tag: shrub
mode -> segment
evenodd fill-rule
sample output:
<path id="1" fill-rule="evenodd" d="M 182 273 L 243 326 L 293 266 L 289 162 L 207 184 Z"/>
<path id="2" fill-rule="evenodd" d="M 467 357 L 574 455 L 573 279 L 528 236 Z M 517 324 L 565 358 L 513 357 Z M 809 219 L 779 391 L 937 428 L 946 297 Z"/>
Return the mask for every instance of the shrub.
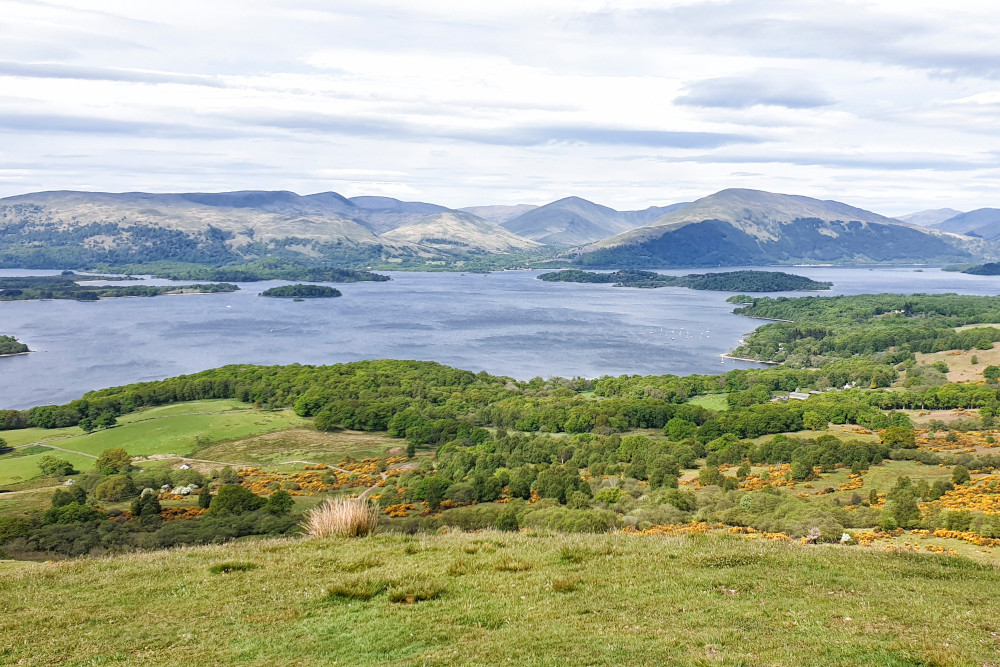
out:
<path id="1" fill-rule="evenodd" d="M 277 515 L 283 515 L 289 513 L 294 506 L 294 501 L 292 497 L 287 491 L 279 490 L 271 495 L 264 504 L 263 508 L 266 512 Z"/>
<path id="2" fill-rule="evenodd" d="M 610 504 L 617 503 L 623 497 L 623 493 L 617 486 L 612 488 L 606 488 L 599 491 L 594 499 L 597 502 L 602 502 Z"/>
<path id="3" fill-rule="evenodd" d="M 344 537 L 357 537 L 367 535 L 375 530 L 378 524 L 379 512 L 377 504 L 365 499 L 340 498 L 335 500 L 329 500 L 307 513 L 302 526 L 307 533 L 315 537 L 335 536 Z"/>
<path id="4" fill-rule="evenodd" d="M 266 500 L 247 489 L 238 485 L 227 484 L 222 487 L 210 503 L 209 513 L 219 515 L 233 515 L 258 510 L 265 504 Z"/>
<path id="5" fill-rule="evenodd" d="M 40 458 L 37 464 L 43 475 L 48 476 L 61 477 L 76 474 L 73 464 L 68 461 L 49 455 L 45 455 Z"/>
<path id="6" fill-rule="evenodd" d="M 104 475 L 113 475 L 126 472 L 131 468 L 131 457 L 124 448 L 115 448 L 102 451 L 94 466 Z"/>
<path id="7" fill-rule="evenodd" d="M 58 488 L 53 494 L 51 502 L 51 507 L 62 507 L 74 502 L 81 504 L 85 504 L 87 499 L 86 492 L 78 486 L 75 485 L 70 487 Z"/>
<path id="8" fill-rule="evenodd" d="M 135 493 L 135 488 L 130 477 L 123 474 L 118 474 L 109 477 L 98 485 L 94 491 L 94 495 L 96 499 L 109 502 L 118 502 Z"/>
<path id="9" fill-rule="evenodd" d="M 498 530 L 505 531 L 519 531 L 520 525 L 517 514 L 514 508 L 509 506 L 504 508 L 497 517 L 494 527 Z"/>
<path id="10" fill-rule="evenodd" d="M 210 567 L 209 572 L 213 574 L 220 574 L 234 572 L 247 571 L 258 568 L 257 564 L 246 562 L 233 561 L 216 564 Z"/>
<path id="11" fill-rule="evenodd" d="M 43 524 L 59 524 L 63 525 L 67 524 L 84 523 L 96 520 L 102 519 L 104 515 L 99 511 L 93 507 L 73 502 L 61 507 L 49 509 L 45 514 L 43 520 Z"/>
<path id="12" fill-rule="evenodd" d="M 955 485 L 960 485 L 969 482 L 971 478 L 969 471 L 965 466 L 957 465 L 952 469 L 951 482 Z"/>

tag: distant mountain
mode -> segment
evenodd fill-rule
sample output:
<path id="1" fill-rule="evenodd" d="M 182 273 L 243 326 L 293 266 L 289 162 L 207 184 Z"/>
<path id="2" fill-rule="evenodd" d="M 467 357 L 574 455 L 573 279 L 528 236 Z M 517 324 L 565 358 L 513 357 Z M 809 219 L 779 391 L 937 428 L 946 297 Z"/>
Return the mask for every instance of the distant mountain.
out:
<path id="1" fill-rule="evenodd" d="M 610 237 L 588 247 L 576 260 L 578 265 L 611 268 L 635 268 L 755 265 L 791 263 L 830 263 L 966 261 L 984 251 L 984 242 L 908 224 L 839 202 L 743 189 L 729 189 L 701 199 L 665 215 L 648 225 Z"/>
<path id="2" fill-rule="evenodd" d="M 83 267 L 101 263 L 119 264 L 171 260 L 217 265 L 272 255 L 355 263 L 400 256 L 416 258 L 454 258 L 462 253 L 503 252 L 503 248 L 528 248 L 537 245 L 528 239 L 520 239 L 495 225 L 472 235 L 468 223 L 453 228 L 461 233 L 452 245 L 405 240 L 419 235 L 412 231 L 385 238 L 385 232 L 417 223 L 427 227 L 427 215 L 453 213 L 443 206 L 378 197 L 345 198 L 332 192 L 303 196 L 288 191 L 254 191 L 162 194 L 55 191 L 0 198 L 0 265 L 30 268 Z M 498 237 L 492 241 L 484 238 L 492 233 Z"/>
<path id="3" fill-rule="evenodd" d="M 934 225 L 937 230 L 979 237 L 994 240 L 1000 238 L 1000 209 L 992 208 L 984 208 L 957 215 Z"/>
<path id="4" fill-rule="evenodd" d="M 351 217 L 372 231 L 379 234 L 413 222 L 426 215 L 450 210 L 446 207 L 424 202 L 408 202 L 388 197 L 378 196 L 360 196 L 351 198 L 350 202 L 355 208 Z"/>
<path id="5" fill-rule="evenodd" d="M 496 205 L 464 207 L 458 210 L 470 213 L 496 224 L 501 224 L 519 216 L 531 210 L 538 208 L 538 205 L 522 204 L 516 205 Z"/>
<path id="6" fill-rule="evenodd" d="M 934 226 L 937 224 L 962 213 L 961 211 L 949 208 L 943 208 L 939 209 L 930 209 L 896 217 L 897 219 L 907 223 L 922 226 Z"/>
<path id="7" fill-rule="evenodd" d="M 479 252 L 496 253 L 537 249 L 541 244 L 516 235 L 497 225 L 467 212 L 457 211 L 446 211 L 426 216 L 415 222 L 392 230 L 382 235 L 383 239 L 449 251 L 458 249 Z"/>
<path id="8" fill-rule="evenodd" d="M 586 244 L 643 225 L 684 204 L 677 204 L 666 207 L 651 207 L 642 211 L 629 211 L 621 212 L 578 197 L 568 197 L 534 209 L 503 223 L 503 227 L 519 235 L 545 244 L 571 247 Z"/>

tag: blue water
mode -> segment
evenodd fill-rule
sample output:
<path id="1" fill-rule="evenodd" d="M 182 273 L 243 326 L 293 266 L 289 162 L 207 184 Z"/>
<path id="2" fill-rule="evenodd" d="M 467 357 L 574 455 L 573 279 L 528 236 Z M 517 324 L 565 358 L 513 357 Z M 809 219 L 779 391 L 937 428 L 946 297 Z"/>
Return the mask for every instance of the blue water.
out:
<path id="1" fill-rule="evenodd" d="M 299 301 L 258 297 L 258 293 L 283 281 L 242 284 L 240 293 L 109 299 L 97 302 L 31 301 L 0 303 L 0 333 L 13 335 L 36 351 L 29 355 L 0 358 L 0 408 L 23 408 L 40 404 L 65 402 L 93 389 L 184 374 L 231 363 L 280 364 L 290 363 L 321 364 L 380 358 L 434 360 L 457 367 L 526 379 L 533 377 L 713 373 L 754 365 L 721 358 L 747 333 L 764 322 L 732 315 L 727 293 L 696 291 L 682 288 L 630 289 L 591 284 L 549 283 L 536 280 L 537 270 L 481 274 L 392 272 L 392 282 L 336 285 L 343 298 Z M 784 270 L 834 283 L 833 295 L 873 292 L 950 292 L 993 294 L 1000 292 L 1000 278 L 971 276 L 926 268 L 797 268 Z M 2 270 L 0 275 L 23 275 L 42 272 Z"/>

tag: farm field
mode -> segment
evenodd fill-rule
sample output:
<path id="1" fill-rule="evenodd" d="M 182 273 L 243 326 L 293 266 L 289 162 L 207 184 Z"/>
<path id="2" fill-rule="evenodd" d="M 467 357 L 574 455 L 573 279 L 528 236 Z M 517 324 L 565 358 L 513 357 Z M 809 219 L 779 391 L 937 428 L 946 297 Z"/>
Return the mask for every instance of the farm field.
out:
<path id="1" fill-rule="evenodd" d="M 499 664 L 779 664 L 854 665 L 995 664 L 1000 634 L 993 591 L 1000 582 L 1000 569 L 964 558 L 851 546 L 810 546 L 716 534 L 670 537 L 622 534 L 580 535 L 486 532 L 420 536 L 382 535 L 357 540 L 287 538 L 55 563 L 3 564 L 0 597 L 9 619 L 0 630 L 0 660 L 7 664 L 291 664 Z M 121 581 L 143 581 L 143 596 L 134 595 Z M 210 567 L 236 562 L 228 573 L 212 574 Z"/>
<path id="2" fill-rule="evenodd" d="M 11 448 L 38 441 L 39 446 L 31 449 L 33 453 L 24 455 L 16 451 L 0 458 L 0 486 L 25 482 L 39 476 L 37 462 L 42 456 L 53 455 L 71 461 L 79 472 L 89 469 L 98 455 L 106 449 L 123 448 L 135 457 L 171 454 L 187 456 L 197 449 L 218 441 L 245 437 L 309 424 L 310 420 L 298 417 L 291 410 L 271 411 L 257 411 L 238 401 L 230 400 L 204 400 L 151 408 L 123 416 L 116 427 L 87 434 L 77 427 L 58 429 L 27 429 L 2 432 Z M 49 444 L 60 449 L 41 448 Z"/>
<path id="3" fill-rule="evenodd" d="M 729 410 L 729 407 L 726 394 L 708 394 L 706 395 L 693 397 L 687 401 L 688 404 L 700 406 L 711 410 L 722 411 Z"/>

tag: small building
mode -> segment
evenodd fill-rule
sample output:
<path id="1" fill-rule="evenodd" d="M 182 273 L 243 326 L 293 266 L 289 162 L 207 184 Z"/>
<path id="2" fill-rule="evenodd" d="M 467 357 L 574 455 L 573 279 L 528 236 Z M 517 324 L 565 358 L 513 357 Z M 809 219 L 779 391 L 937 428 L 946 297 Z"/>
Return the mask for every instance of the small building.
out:
<path id="1" fill-rule="evenodd" d="M 791 400 L 805 400 L 809 398 L 809 394 L 801 392 L 795 391 L 797 392 L 790 392 L 787 397 Z"/>

